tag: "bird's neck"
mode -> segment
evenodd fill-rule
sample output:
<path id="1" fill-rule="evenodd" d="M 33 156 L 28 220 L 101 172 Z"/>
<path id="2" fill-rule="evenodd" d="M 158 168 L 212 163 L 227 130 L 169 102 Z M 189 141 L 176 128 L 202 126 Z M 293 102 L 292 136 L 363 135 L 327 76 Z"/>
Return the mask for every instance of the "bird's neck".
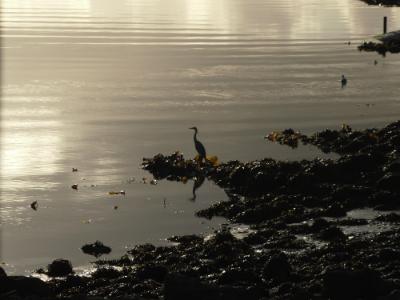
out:
<path id="1" fill-rule="evenodd" d="M 193 139 L 195 140 L 193 141 L 197 141 L 197 131 L 195 131 L 194 134 Z"/>

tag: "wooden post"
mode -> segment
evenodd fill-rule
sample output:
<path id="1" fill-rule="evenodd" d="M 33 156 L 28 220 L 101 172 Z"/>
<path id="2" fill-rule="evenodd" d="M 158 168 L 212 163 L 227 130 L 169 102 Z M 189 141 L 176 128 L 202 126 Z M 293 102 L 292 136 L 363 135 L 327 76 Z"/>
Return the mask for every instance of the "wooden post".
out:
<path id="1" fill-rule="evenodd" d="M 387 32 L 387 18 L 388 17 L 384 16 L 383 21 L 383 34 L 386 34 Z"/>

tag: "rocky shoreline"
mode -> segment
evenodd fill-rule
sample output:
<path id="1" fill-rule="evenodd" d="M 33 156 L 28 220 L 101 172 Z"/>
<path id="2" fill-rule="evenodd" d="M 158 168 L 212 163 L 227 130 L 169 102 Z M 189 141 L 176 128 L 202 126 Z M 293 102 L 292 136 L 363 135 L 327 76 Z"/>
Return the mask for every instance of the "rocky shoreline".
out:
<path id="1" fill-rule="evenodd" d="M 327 152 L 335 152 L 341 156 L 337 159 L 320 159 L 297 161 L 278 161 L 268 158 L 254 162 L 200 163 L 194 160 L 186 160 L 180 152 L 165 156 L 161 154 L 143 161 L 143 168 L 149 171 L 158 180 L 164 179 L 181 182 L 206 178 L 224 189 L 230 197 L 228 201 L 218 203 L 196 214 L 201 217 L 223 216 L 235 223 L 250 225 L 250 230 L 238 239 L 228 225 L 207 238 L 195 235 L 171 237 L 171 247 L 156 247 L 150 244 L 140 245 L 132 249 L 122 258 L 111 260 L 99 260 L 95 263 L 96 269 L 90 276 L 77 276 L 64 260 L 65 269 L 59 274 L 51 264 L 46 272 L 54 279 L 44 282 L 37 278 L 7 275 L 0 271 L 0 299 L 107 299 L 196 299 L 200 300 L 249 299 L 400 299 L 400 216 L 396 211 L 400 209 L 400 120 L 383 128 L 354 131 L 347 125 L 338 130 L 325 130 L 308 137 L 291 129 L 269 134 L 267 140 L 294 147 L 300 143 L 313 145 Z M 353 217 L 351 212 L 367 208 L 376 213 L 373 217 Z"/>
<path id="2" fill-rule="evenodd" d="M 398 0 L 361 0 L 369 5 L 387 6 L 400 6 L 400 1 Z"/>

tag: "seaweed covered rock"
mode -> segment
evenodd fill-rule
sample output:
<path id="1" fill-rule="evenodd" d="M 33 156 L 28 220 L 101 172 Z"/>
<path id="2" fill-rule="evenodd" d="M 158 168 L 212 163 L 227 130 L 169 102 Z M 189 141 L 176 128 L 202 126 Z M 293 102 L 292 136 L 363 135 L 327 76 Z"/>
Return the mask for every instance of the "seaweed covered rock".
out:
<path id="1" fill-rule="evenodd" d="M 81 247 L 81 249 L 84 253 L 98 257 L 104 254 L 108 254 L 111 252 L 111 248 L 105 245 L 101 242 L 99 241 L 94 242 L 96 243 L 89 244 L 85 244 L 85 245 Z"/>
<path id="2" fill-rule="evenodd" d="M 387 6 L 400 6 L 400 1 L 398 0 L 361 0 L 369 5 Z"/>

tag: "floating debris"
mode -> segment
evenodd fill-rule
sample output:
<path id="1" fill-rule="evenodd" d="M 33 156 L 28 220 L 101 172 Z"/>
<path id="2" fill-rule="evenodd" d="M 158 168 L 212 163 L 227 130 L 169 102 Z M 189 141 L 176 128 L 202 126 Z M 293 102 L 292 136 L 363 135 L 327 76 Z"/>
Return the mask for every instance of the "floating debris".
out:
<path id="1" fill-rule="evenodd" d="M 150 184 L 153 185 L 157 185 L 157 181 L 158 180 L 154 179 L 150 181 Z"/>
<path id="2" fill-rule="evenodd" d="M 104 254 L 108 254 L 111 252 L 111 248 L 105 245 L 100 241 L 96 241 L 96 242 L 91 244 L 87 244 L 81 247 L 81 250 L 86 254 L 92 255 L 93 256 L 98 257 Z"/>
<path id="3" fill-rule="evenodd" d="M 76 168 L 72 168 L 72 172 L 78 172 L 78 169 Z"/>
<path id="4" fill-rule="evenodd" d="M 78 190 L 78 184 L 73 184 L 71 187 L 72 189 L 77 190 Z"/>
<path id="5" fill-rule="evenodd" d="M 295 132 L 293 129 L 289 128 L 290 129 L 286 129 L 281 132 L 274 131 L 264 137 L 266 139 L 273 142 L 278 142 L 279 144 L 291 146 L 289 147 L 293 148 L 297 148 L 298 146 L 298 141 L 303 139 L 307 137 L 303 135 L 299 132 Z"/>
<path id="6" fill-rule="evenodd" d="M 115 211 L 116 210 L 118 209 L 118 206 L 115 206 L 113 207 Z"/>
<path id="7" fill-rule="evenodd" d="M 35 201 L 31 203 L 30 206 L 32 209 L 36 211 L 38 208 L 38 203 L 39 202 Z"/>
<path id="8" fill-rule="evenodd" d="M 207 156 L 206 159 L 208 163 L 215 167 L 219 165 L 219 161 L 217 156 Z"/>
<path id="9" fill-rule="evenodd" d="M 344 88 L 347 84 L 347 78 L 343 75 L 342 74 L 341 83 L 341 87 Z"/>
<path id="10" fill-rule="evenodd" d="M 126 193 L 124 190 L 123 190 L 119 191 L 111 191 L 107 194 L 112 195 L 124 195 L 125 197 Z"/>
<path id="11" fill-rule="evenodd" d="M 136 177 L 130 177 L 127 181 L 127 183 L 132 184 L 130 183 L 134 183 L 136 179 L 134 178 Z"/>

